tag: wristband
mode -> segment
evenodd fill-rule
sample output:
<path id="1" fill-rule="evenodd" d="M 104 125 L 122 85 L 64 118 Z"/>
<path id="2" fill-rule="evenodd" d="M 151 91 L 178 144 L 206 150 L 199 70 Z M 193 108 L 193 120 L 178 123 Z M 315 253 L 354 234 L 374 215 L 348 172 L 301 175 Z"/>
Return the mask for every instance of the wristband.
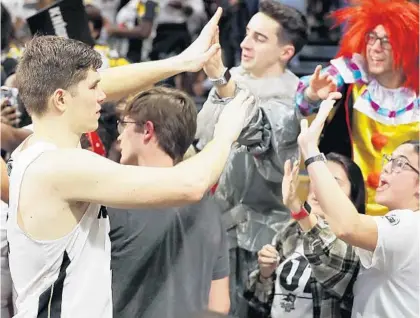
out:
<path id="1" fill-rule="evenodd" d="M 292 211 L 291 214 L 291 215 L 293 219 L 298 221 L 309 216 L 311 211 L 311 206 L 305 201 L 300 211 L 296 212 Z"/>
<path id="2" fill-rule="evenodd" d="M 312 163 L 316 161 L 321 161 L 326 162 L 326 158 L 324 154 L 322 153 L 319 154 L 311 157 L 307 158 L 304 163 L 306 168 Z"/>

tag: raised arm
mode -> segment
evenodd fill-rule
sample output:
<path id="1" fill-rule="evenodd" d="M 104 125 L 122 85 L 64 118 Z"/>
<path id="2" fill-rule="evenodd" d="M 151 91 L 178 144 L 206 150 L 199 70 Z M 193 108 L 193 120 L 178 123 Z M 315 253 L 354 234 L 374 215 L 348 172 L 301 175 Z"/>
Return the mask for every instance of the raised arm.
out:
<path id="1" fill-rule="evenodd" d="M 377 245 L 378 235 L 378 229 L 373 217 L 359 214 L 351 201 L 341 189 L 323 161 L 315 161 L 308 166 L 308 173 L 317 198 L 323 210 L 326 215 L 328 224 L 337 237 L 354 246 L 362 248 L 366 250 L 373 251 Z M 309 128 L 307 120 L 302 120 L 301 127 L 301 132 L 298 141 L 303 156 L 305 160 L 321 153 L 318 148 L 318 141 L 324 124 L 334 104 L 334 99 L 340 98 L 340 94 L 330 96 L 331 99 L 324 101 L 321 105 L 319 112 Z"/>
<path id="2" fill-rule="evenodd" d="M 220 44 L 213 44 L 213 39 L 222 11 L 220 7 L 215 14 L 202 30 L 198 38 L 182 53 L 174 57 L 163 60 L 126 65 L 119 67 L 109 68 L 101 72 L 101 80 L 100 85 L 107 96 L 107 100 L 118 100 L 126 96 L 137 92 L 164 79 L 183 72 L 195 72 L 201 69 L 206 61 L 220 50 Z"/>
<path id="3" fill-rule="evenodd" d="M 252 98 L 243 93 L 227 106 L 219 120 L 214 140 L 199 154 L 171 168 L 157 168 L 126 166 L 120 165 L 99 156 L 91 152 L 78 149 L 68 149 L 44 153 L 26 172 L 32 174 L 32 178 L 36 178 L 66 201 L 79 201 L 92 202 L 114 207 L 171 206 L 200 200 L 203 195 L 218 179 L 223 169 L 230 151 L 231 146 L 238 136 L 244 121 L 246 110 L 252 104 Z"/>

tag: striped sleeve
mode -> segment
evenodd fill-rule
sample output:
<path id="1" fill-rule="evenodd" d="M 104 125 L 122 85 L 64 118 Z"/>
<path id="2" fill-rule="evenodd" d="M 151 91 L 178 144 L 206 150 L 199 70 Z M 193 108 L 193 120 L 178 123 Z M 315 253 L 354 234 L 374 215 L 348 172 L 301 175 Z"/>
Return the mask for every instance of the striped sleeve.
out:
<path id="1" fill-rule="evenodd" d="M 299 109 L 300 113 L 304 116 L 308 116 L 313 114 L 317 112 L 319 108 L 321 101 L 313 102 L 309 100 L 305 97 L 305 91 L 309 86 L 309 82 L 312 75 L 308 75 L 310 76 L 305 76 L 300 79 L 296 95 L 296 104 Z M 321 74 L 327 73 L 331 76 L 333 76 L 337 84 L 337 90 L 341 92 L 345 84 L 343 78 L 336 67 L 331 65 L 322 70 Z"/>

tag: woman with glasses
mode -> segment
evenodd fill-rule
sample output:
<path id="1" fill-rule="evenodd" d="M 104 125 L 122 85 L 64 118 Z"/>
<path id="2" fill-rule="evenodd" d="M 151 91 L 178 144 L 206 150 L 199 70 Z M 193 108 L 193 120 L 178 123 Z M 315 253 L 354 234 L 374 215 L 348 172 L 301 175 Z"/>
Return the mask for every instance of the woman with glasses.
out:
<path id="1" fill-rule="evenodd" d="M 285 164 L 285 172 L 282 185 L 282 195 L 284 203 L 291 211 L 292 220 L 273 240 L 273 244 L 264 246 L 258 253 L 259 269 L 251 273 L 248 285 L 248 289 L 245 295 L 254 310 L 254 314 L 247 316 L 260 318 L 268 316 L 275 318 L 339 318 L 350 317 L 353 299 L 352 288 L 354 281 L 357 276 L 359 267 L 359 260 L 354 248 L 350 245 L 338 239 L 324 221 L 325 215 L 321 208 L 311 185 L 307 200 L 303 205 L 297 195 L 299 166 L 297 162 L 292 166 L 289 159 Z M 335 179 L 341 189 L 351 201 L 358 213 L 365 214 L 365 192 L 363 176 L 360 169 L 351 159 L 335 153 L 331 153 L 326 156 L 328 169 Z"/>
<path id="2" fill-rule="evenodd" d="M 301 132 L 298 141 L 315 194 L 331 229 L 340 239 L 356 247 L 356 253 L 360 259 L 361 268 L 353 289 L 354 299 L 352 317 L 387 318 L 401 317 L 408 318 L 418 318 L 420 314 L 419 305 L 420 243 L 419 182 L 419 139 L 404 142 L 397 147 L 391 155 L 385 155 L 376 193 L 376 201 L 391 211 L 383 217 L 360 215 L 353 204 L 339 186 L 326 165 L 324 155 L 319 151 L 318 142 L 324 124 L 334 104 L 332 99 L 323 102 L 315 119 L 309 128 L 306 119 L 301 122 Z"/>
<path id="3" fill-rule="evenodd" d="M 384 206 L 375 203 L 375 193 L 380 181 L 379 177 L 381 169 L 382 154 L 391 152 L 404 140 L 418 138 L 419 132 L 418 118 L 419 102 L 418 96 L 419 90 L 419 4 L 408 0 L 351 0 L 348 6 L 333 13 L 337 25 L 345 25 L 345 30 L 336 59 L 332 60 L 329 66 L 322 70 L 319 65 L 313 75 L 301 78 L 296 97 L 296 102 L 301 113 L 305 116 L 318 112 L 320 102 L 328 97 L 329 92 L 341 92 L 343 97 L 339 100 L 324 131 L 319 148 L 325 153 L 338 152 L 354 159 L 362 171 L 366 182 L 367 196 L 367 215 L 384 215 L 388 211 Z"/>

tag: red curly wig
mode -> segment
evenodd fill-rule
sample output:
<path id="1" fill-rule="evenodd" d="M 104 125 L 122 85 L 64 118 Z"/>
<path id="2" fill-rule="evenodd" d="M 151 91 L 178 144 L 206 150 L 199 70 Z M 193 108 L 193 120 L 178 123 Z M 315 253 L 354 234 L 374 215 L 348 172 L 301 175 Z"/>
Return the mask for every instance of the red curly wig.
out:
<path id="1" fill-rule="evenodd" d="M 341 41 L 339 51 L 337 56 L 351 57 L 353 53 L 366 54 L 366 34 L 374 29 L 377 25 L 382 25 L 386 31 L 393 51 L 394 67 L 396 69 L 402 68 L 406 79 L 403 86 L 412 89 L 418 94 L 419 92 L 419 5 L 413 2 L 406 0 L 349 0 L 349 6 L 331 13 L 331 15 L 335 21 L 335 26 L 342 24 L 346 24 L 346 31 Z"/>

